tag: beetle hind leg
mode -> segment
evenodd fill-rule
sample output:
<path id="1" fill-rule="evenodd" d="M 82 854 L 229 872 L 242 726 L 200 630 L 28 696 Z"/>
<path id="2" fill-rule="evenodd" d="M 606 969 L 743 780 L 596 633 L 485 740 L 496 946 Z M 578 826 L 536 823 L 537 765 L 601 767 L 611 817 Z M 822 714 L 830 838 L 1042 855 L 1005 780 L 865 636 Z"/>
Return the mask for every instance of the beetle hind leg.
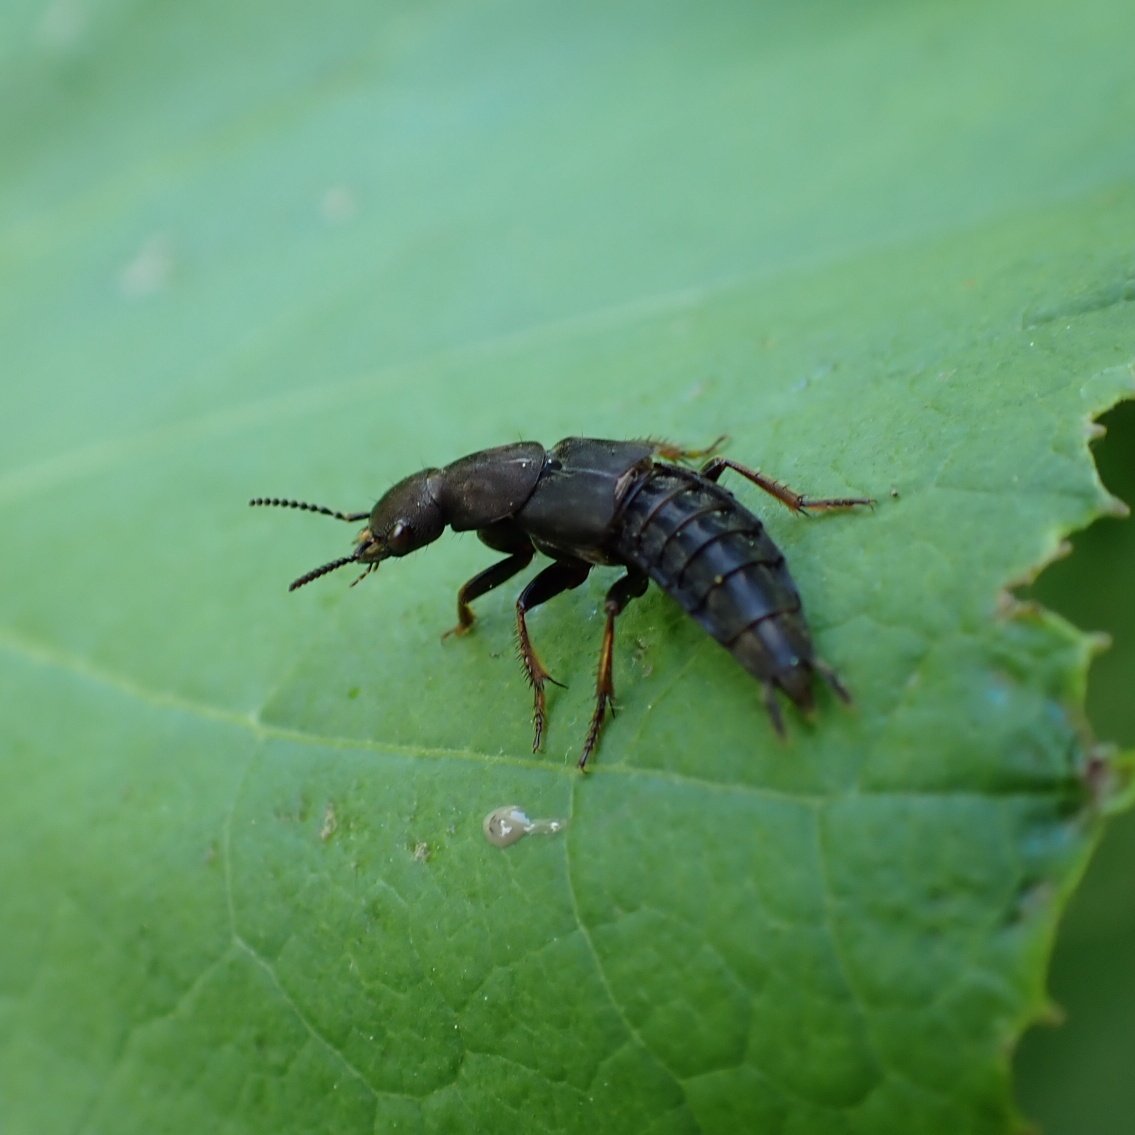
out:
<path id="1" fill-rule="evenodd" d="M 730 440 L 728 434 L 721 434 L 707 445 L 699 448 L 692 448 L 661 439 L 650 439 L 656 455 L 667 461 L 683 463 L 700 459 L 714 457 Z"/>
<path id="2" fill-rule="evenodd" d="M 732 470 L 750 481 L 794 512 L 805 514 L 810 510 L 846 509 L 858 506 L 872 506 L 876 503 L 874 499 L 853 497 L 841 498 L 811 498 L 759 471 L 725 457 L 714 456 L 700 468 L 700 475 L 710 481 L 717 482 L 726 470 Z"/>

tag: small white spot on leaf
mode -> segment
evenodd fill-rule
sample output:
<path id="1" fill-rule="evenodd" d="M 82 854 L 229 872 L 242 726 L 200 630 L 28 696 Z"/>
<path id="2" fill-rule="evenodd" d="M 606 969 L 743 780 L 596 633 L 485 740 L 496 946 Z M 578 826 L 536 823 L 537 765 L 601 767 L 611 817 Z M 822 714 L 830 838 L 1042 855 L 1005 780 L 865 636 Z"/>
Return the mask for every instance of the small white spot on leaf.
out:
<path id="1" fill-rule="evenodd" d="M 489 843 L 502 848 L 510 846 L 530 834 L 554 834 L 562 830 L 567 821 L 556 819 L 530 819 L 519 805 L 511 804 L 496 808 L 486 815 L 483 821 L 483 832 Z"/>

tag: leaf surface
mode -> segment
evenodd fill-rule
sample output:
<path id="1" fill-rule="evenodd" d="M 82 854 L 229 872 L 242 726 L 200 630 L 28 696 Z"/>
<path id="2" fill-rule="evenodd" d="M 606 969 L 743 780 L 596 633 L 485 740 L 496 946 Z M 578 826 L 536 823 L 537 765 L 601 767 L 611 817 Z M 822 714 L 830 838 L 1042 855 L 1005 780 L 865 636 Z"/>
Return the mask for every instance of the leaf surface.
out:
<path id="1" fill-rule="evenodd" d="M 1110 5 L 974 8 L 959 22 L 954 7 L 682 7 L 410 6 L 378 16 L 358 5 L 164 9 L 127 4 L 8 12 L 0 187 L 0 336 L 5 344 L 0 497 L 7 553 L 0 625 L 5 694 L 1 856 L 9 928 L 0 947 L 0 1091 L 14 1131 L 536 1130 L 1005 1131 L 1014 1126 L 1008 1056 L 1024 1024 L 1044 1009 L 1043 971 L 1058 913 L 1122 787 L 1123 763 L 1103 761 L 1081 715 L 1091 641 L 1051 614 L 1008 601 L 1004 590 L 1056 554 L 1062 537 L 1112 507 L 1087 452 L 1089 419 L 1131 391 L 1133 205 L 1127 48 L 1133 20 Z M 246 499 L 269 494 L 361 510 L 407 472 L 513 439 L 656 434 L 699 445 L 727 430 L 733 455 L 813 495 L 874 495 L 874 512 L 799 520 L 738 482 L 788 556 L 820 649 L 855 694 L 850 711 L 825 694 L 813 721 L 789 714 L 789 741 L 777 742 L 752 680 L 655 589 L 620 617 L 616 665 L 620 708 L 585 779 L 573 767 L 590 712 L 606 574 L 532 616 L 539 651 L 556 677 L 545 753 L 530 753 L 529 697 L 513 655 L 511 585 L 479 600 L 477 633 L 445 642 L 457 586 L 492 558 L 471 536 L 452 537 L 349 590 L 343 572 L 289 597 L 288 581 L 349 549 L 352 530 L 320 517 L 247 512 Z M 509 802 L 568 827 L 499 851 L 482 838 L 484 814 Z"/>

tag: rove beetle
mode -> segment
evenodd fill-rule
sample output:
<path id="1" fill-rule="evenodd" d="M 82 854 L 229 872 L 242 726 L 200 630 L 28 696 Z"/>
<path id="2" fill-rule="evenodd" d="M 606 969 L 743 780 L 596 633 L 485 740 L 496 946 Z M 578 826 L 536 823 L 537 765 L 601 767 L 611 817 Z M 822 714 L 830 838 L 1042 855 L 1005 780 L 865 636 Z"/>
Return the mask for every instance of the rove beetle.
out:
<path id="1" fill-rule="evenodd" d="M 869 498 L 811 499 L 753 469 L 716 454 L 725 437 L 698 451 L 652 440 L 624 441 L 572 437 L 549 449 L 531 440 L 478 451 L 441 468 L 424 469 L 395 484 L 369 512 L 345 512 L 297 501 L 256 497 L 249 505 L 297 508 L 353 523 L 366 520 L 351 553 L 307 572 L 289 586 L 293 591 L 345 565 L 366 565 L 353 586 L 388 558 L 405 556 L 437 540 L 447 526 L 455 531 L 474 530 L 485 544 L 506 556 L 467 581 L 457 593 L 458 622 L 445 636 L 469 632 L 476 620 L 469 604 L 528 566 L 537 550 L 553 560 L 522 591 L 515 605 L 519 654 L 533 692 L 534 752 L 540 749 L 546 723 L 545 684 L 553 681 L 532 645 L 525 618 L 529 610 L 584 582 L 594 565 L 622 565 L 627 571 L 607 592 L 593 713 L 578 765 L 583 770 L 596 745 L 608 706 L 614 713 L 613 650 L 615 617 L 654 581 L 762 684 L 764 702 L 776 732 L 784 734 L 777 690 L 806 712 L 813 707 L 813 675 L 818 672 L 844 702 L 851 699 L 835 673 L 816 657 L 798 593 L 782 555 L 758 518 L 717 482 L 727 468 L 739 473 L 797 513 L 874 504 Z M 698 472 L 675 463 L 708 456 Z"/>

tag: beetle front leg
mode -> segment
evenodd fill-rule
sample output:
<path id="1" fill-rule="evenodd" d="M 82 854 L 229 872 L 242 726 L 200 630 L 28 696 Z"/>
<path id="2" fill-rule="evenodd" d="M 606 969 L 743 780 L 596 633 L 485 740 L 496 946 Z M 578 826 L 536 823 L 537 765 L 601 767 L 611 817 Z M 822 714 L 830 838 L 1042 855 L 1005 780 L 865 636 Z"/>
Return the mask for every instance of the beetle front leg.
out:
<path id="1" fill-rule="evenodd" d="M 516 603 L 519 654 L 533 692 L 533 723 L 534 729 L 533 752 L 539 751 L 546 722 L 546 702 L 543 685 L 548 681 L 560 685 L 544 668 L 531 643 L 525 620 L 526 612 L 567 590 L 577 587 L 586 580 L 592 565 L 582 560 L 565 559 L 557 560 L 538 574 L 523 590 Z"/>
<path id="2" fill-rule="evenodd" d="M 534 549 L 529 545 L 487 568 L 470 579 L 459 589 L 457 600 L 458 623 L 443 634 L 443 639 L 452 635 L 462 636 L 474 625 L 475 617 L 469 603 L 498 586 L 528 566 L 534 556 Z"/>
<path id="3" fill-rule="evenodd" d="M 615 619 L 632 599 L 642 596 L 647 589 L 649 581 L 646 575 L 637 571 L 629 571 L 627 575 L 618 580 L 608 591 L 605 602 L 606 622 L 601 646 L 596 685 L 596 704 L 578 766 L 584 772 L 588 759 L 596 746 L 607 708 L 614 714 L 613 652 Z"/>
<path id="4" fill-rule="evenodd" d="M 477 535 L 482 542 L 495 551 L 508 553 L 507 558 L 487 568 L 470 579 L 460 588 L 457 598 L 458 624 L 442 635 L 443 639 L 453 635 L 462 636 L 474 626 L 475 618 L 470 603 L 498 586 L 526 567 L 532 560 L 535 550 L 528 537 L 507 519 L 477 531 Z"/>

